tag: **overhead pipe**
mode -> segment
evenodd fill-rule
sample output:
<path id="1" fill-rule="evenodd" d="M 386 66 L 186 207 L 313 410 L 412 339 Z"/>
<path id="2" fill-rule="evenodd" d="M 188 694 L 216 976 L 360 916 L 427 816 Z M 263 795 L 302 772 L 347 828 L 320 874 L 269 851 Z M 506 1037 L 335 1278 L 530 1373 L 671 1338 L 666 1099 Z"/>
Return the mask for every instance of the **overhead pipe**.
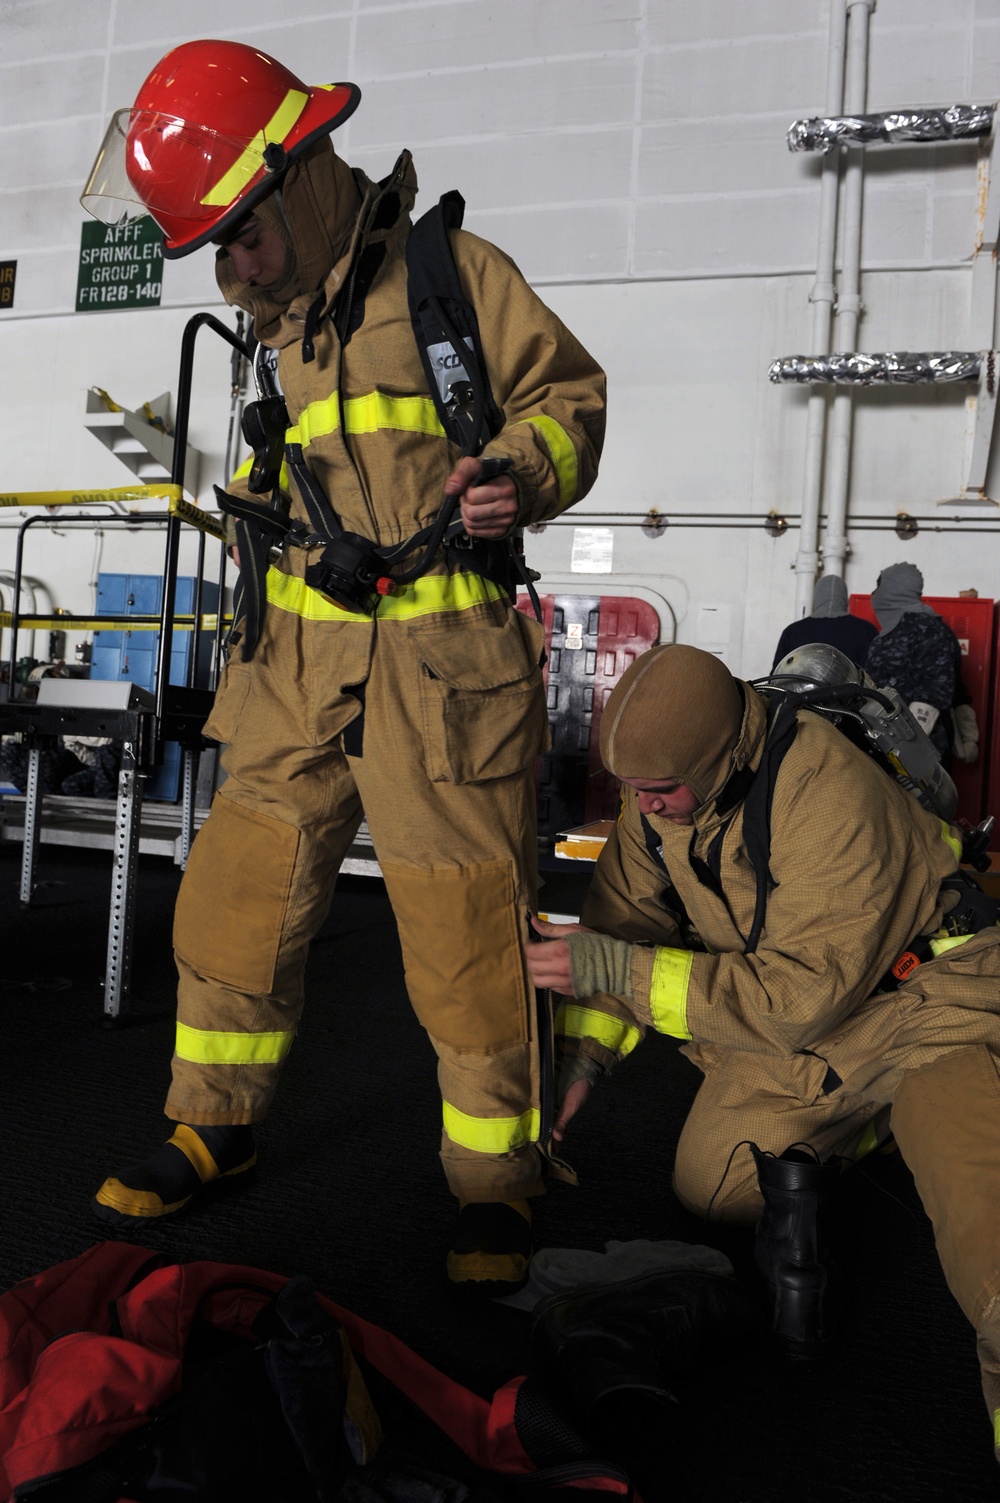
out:
<path id="1" fill-rule="evenodd" d="M 822 480 L 827 400 L 824 390 L 811 391 L 807 409 L 804 477 L 799 545 L 795 560 L 796 586 L 795 620 L 811 612 L 814 583 L 819 566 L 819 520 Z M 835 150 L 824 157 L 821 170 L 819 224 L 816 279 L 809 296 L 813 306 L 812 353 L 822 356 L 831 352 L 831 332 L 836 291 L 834 280 L 841 152 Z M 848 0 L 831 0 L 826 97 L 826 113 L 834 117 L 843 113 Z"/>
<path id="2" fill-rule="evenodd" d="M 853 353 L 857 348 L 857 332 L 861 309 L 861 248 L 864 178 L 864 147 L 847 148 L 844 172 L 842 267 L 836 314 L 836 350 Z M 829 443 L 829 489 L 823 547 L 824 572 L 843 577 L 847 548 L 846 525 L 848 506 L 853 418 L 853 397 L 850 390 L 838 389 L 833 398 Z M 848 20 L 848 41 L 844 108 L 849 115 L 863 116 L 867 104 L 870 21 L 876 0 L 847 0 Z"/>

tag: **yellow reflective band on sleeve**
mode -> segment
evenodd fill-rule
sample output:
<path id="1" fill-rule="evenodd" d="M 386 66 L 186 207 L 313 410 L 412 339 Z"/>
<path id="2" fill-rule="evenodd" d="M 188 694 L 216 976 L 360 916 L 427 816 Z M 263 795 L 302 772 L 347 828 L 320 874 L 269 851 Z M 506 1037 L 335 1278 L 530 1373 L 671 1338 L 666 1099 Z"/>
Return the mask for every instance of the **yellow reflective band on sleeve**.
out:
<path id="1" fill-rule="evenodd" d="M 993 1416 L 994 1434 L 994 1443 L 995 1449 L 1000 1449 L 1000 1409 L 996 1409 Z"/>
<path id="2" fill-rule="evenodd" d="M 470 572 L 451 575 L 423 576 L 393 595 L 382 596 L 377 612 L 378 619 L 410 620 L 419 616 L 443 612 L 458 612 L 479 604 L 504 599 L 504 592 L 491 581 Z M 308 620 L 368 623 L 374 618 L 360 612 L 351 612 L 335 604 L 294 576 L 287 575 L 272 567 L 267 574 L 267 598 L 269 604 Z"/>
<path id="3" fill-rule="evenodd" d="M 538 1140 L 540 1129 L 540 1113 L 533 1108 L 516 1117 L 484 1118 L 469 1116 L 445 1101 L 443 1105 L 443 1125 L 448 1138 L 457 1145 L 477 1152 L 497 1154 L 513 1151 Z"/>
<path id="4" fill-rule="evenodd" d="M 962 851 L 962 842 L 953 832 L 951 828 L 943 819 L 941 822 L 941 837 L 952 851 L 957 860 L 961 861 Z"/>
<path id="5" fill-rule="evenodd" d="M 237 1033 L 196 1029 L 177 1022 L 175 1050 L 177 1057 L 194 1063 L 231 1065 L 274 1064 L 282 1060 L 290 1050 L 294 1037 L 294 1032 Z"/>
<path id="6" fill-rule="evenodd" d="M 272 117 L 250 142 L 241 155 L 216 184 L 201 200 L 202 205 L 213 207 L 225 207 L 232 204 L 262 169 L 264 150 L 270 142 L 283 143 L 308 102 L 309 95 L 293 89 L 288 91 Z"/>
<path id="7" fill-rule="evenodd" d="M 854 1152 L 854 1160 L 858 1161 L 874 1152 L 878 1147 L 879 1141 L 874 1122 L 869 1123 Z"/>
<path id="8" fill-rule="evenodd" d="M 966 943 L 975 936 L 967 933 L 967 935 L 951 936 L 930 939 L 930 947 L 933 957 L 937 958 L 953 949 Z"/>
<path id="9" fill-rule="evenodd" d="M 624 1059 L 642 1039 L 640 1030 L 622 1020 L 596 1010 L 571 1004 L 562 1004 L 557 1010 L 555 1018 L 555 1032 L 567 1037 L 592 1039 Z"/>
<path id="10" fill-rule="evenodd" d="M 519 421 L 532 423 L 542 435 L 557 477 L 561 507 L 567 507 L 576 496 L 579 478 L 577 454 L 570 437 L 558 422 L 546 415 L 536 415 Z"/>
<path id="11" fill-rule="evenodd" d="M 444 438 L 445 433 L 432 400 L 429 396 L 391 396 L 377 390 L 362 396 L 348 399 L 343 404 L 345 431 L 352 434 L 370 434 L 385 430 L 421 433 Z M 305 408 L 294 425 L 286 431 L 286 443 L 299 443 L 304 449 L 319 438 L 334 432 L 340 427 L 341 415 L 339 396 L 335 393 L 325 399 L 311 403 Z"/>
<path id="12" fill-rule="evenodd" d="M 693 952 L 667 947 L 657 947 L 655 955 L 650 993 L 650 1007 L 653 1024 L 656 1030 L 676 1038 L 688 1040 L 693 1037 L 687 1027 L 686 1010 L 689 981 L 693 963 Z"/>

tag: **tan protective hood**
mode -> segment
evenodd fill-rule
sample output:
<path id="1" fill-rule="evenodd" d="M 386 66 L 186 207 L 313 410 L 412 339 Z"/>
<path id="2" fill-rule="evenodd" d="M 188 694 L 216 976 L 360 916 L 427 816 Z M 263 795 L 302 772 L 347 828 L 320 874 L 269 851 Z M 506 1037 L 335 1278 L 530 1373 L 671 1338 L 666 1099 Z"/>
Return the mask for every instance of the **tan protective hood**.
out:
<path id="1" fill-rule="evenodd" d="M 279 189 L 255 208 L 254 214 L 278 233 L 290 249 L 285 275 L 279 286 L 262 290 L 236 279 L 229 251 L 220 247 L 216 261 L 216 280 L 227 303 L 243 308 L 252 316 L 257 339 L 277 349 L 301 337 L 303 314 L 336 266 L 356 251 L 354 240 L 369 216 L 365 211 L 378 193 L 378 188 L 338 157 L 328 136 L 311 147 L 287 169 Z M 403 208 L 409 210 L 417 187 L 407 153 L 404 166 L 409 169 Z M 288 319 L 293 304 L 301 297 L 304 306 L 295 310 L 299 317 Z M 396 178 L 403 177 L 397 164 Z"/>
<path id="2" fill-rule="evenodd" d="M 720 790 L 733 768 L 733 752 L 740 736 L 744 713 L 743 697 L 737 682 L 723 663 L 712 654 L 692 647 L 672 644 L 653 648 L 635 660 L 619 680 L 604 709 L 600 730 L 600 746 L 603 763 L 615 777 L 649 780 L 675 779 L 694 790 L 702 806 Z"/>

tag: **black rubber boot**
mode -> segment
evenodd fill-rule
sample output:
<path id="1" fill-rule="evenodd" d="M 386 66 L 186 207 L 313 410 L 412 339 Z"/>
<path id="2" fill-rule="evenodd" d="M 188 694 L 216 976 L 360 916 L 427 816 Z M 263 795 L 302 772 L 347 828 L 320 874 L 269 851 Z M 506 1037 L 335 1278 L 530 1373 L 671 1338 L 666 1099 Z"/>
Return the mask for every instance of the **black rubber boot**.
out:
<path id="1" fill-rule="evenodd" d="M 764 1210 L 756 1231 L 755 1254 L 757 1266 L 770 1290 L 772 1334 L 780 1350 L 792 1360 L 810 1360 L 822 1355 L 831 1333 L 831 1273 L 823 1229 L 830 1196 L 839 1172 L 835 1166 L 821 1164 L 809 1151 L 792 1146 L 777 1157 L 750 1144 L 757 1168 L 759 1188 L 764 1199 Z"/>
<path id="2" fill-rule="evenodd" d="M 673 1388 L 675 1382 L 698 1363 L 727 1355 L 737 1348 L 767 1339 L 767 1319 L 757 1300 L 734 1277 L 682 1269 L 676 1272 L 656 1271 L 614 1283 L 586 1285 L 548 1295 L 535 1307 L 530 1336 L 531 1353 L 537 1366 L 566 1399 L 590 1437 L 618 1452 L 642 1451 L 673 1417 L 678 1403 Z"/>
<path id="3" fill-rule="evenodd" d="M 470 1299 L 488 1299 L 513 1294 L 525 1285 L 533 1249 L 531 1213 L 527 1200 L 507 1202 L 470 1202 L 461 1206 L 447 1258 L 447 1270 L 451 1291 Z"/>
<path id="4" fill-rule="evenodd" d="M 178 1213 L 209 1186 L 231 1185 L 239 1178 L 246 1177 L 256 1162 L 253 1129 L 249 1126 L 194 1127 L 178 1123 L 170 1140 L 142 1163 L 116 1177 L 106 1179 L 91 1202 L 93 1212 L 101 1220 L 121 1227 Z"/>

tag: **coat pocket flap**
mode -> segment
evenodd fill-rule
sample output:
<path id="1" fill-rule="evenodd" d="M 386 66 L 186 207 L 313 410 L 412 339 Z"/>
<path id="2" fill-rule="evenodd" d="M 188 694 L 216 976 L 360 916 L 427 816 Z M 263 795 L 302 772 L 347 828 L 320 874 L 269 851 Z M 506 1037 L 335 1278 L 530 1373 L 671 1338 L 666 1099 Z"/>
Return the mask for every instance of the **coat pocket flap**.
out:
<path id="1" fill-rule="evenodd" d="M 452 688 L 460 690 L 485 691 L 521 682 L 537 671 L 543 640 L 542 629 L 517 610 L 511 610 L 502 625 L 480 620 L 457 627 L 453 624 L 443 628 L 421 629 L 416 639 L 417 654 L 433 676 Z"/>

